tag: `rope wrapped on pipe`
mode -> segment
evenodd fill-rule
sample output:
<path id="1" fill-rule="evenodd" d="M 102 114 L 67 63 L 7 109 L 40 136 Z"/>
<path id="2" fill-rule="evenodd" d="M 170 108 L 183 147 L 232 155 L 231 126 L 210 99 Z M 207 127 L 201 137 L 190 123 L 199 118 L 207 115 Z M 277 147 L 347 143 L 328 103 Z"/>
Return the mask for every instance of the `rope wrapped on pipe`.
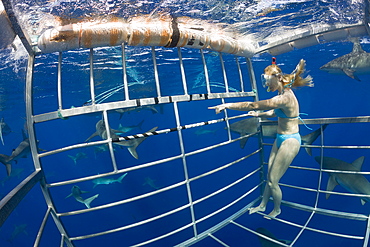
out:
<path id="1" fill-rule="evenodd" d="M 156 18 L 145 16 L 137 16 L 131 18 L 126 21 L 117 19 L 105 22 L 83 22 L 59 26 L 45 31 L 38 39 L 38 47 L 44 53 L 59 52 L 81 48 L 92 48 L 106 46 L 117 46 L 124 43 L 130 46 L 153 46 L 176 47 L 183 47 L 199 49 L 210 49 L 216 51 L 247 57 L 252 57 L 256 49 L 256 44 L 252 40 L 243 38 L 242 36 L 235 33 L 227 32 L 222 29 L 218 25 L 201 20 L 192 19 L 187 17 L 174 17 L 167 15 Z"/>

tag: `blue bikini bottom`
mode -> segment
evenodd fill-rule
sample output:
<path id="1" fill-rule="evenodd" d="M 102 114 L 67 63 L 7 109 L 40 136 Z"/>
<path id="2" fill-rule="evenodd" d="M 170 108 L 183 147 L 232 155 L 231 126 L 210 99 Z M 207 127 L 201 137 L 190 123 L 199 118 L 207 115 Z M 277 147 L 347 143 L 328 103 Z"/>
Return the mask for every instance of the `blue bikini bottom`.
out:
<path id="1" fill-rule="evenodd" d="M 276 139 L 276 143 L 278 148 L 280 148 L 281 144 L 286 140 L 292 138 L 296 139 L 301 145 L 301 137 L 299 133 L 294 133 L 296 134 L 286 134 L 288 135 L 281 134 L 277 134 Z"/>

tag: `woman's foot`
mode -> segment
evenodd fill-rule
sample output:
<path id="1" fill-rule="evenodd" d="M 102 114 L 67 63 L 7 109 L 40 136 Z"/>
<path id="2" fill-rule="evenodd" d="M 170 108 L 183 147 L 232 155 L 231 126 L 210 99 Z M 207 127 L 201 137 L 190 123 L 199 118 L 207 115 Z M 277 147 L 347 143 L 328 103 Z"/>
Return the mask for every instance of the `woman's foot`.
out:
<path id="1" fill-rule="evenodd" d="M 280 208 L 279 210 L 273 210 L 271 213 L 266 216 L 264 216 L 264 218 L 269 219 L 274 218 L 280 214 L 281 212 Z"/>
<path id="2" fill-rule="evenodd" d="M 266 208 L 261 206 L 257 206 L 259 207 L 249 208 L 249 214 L 252 214 L 258 212 L 264 212 Z"/>

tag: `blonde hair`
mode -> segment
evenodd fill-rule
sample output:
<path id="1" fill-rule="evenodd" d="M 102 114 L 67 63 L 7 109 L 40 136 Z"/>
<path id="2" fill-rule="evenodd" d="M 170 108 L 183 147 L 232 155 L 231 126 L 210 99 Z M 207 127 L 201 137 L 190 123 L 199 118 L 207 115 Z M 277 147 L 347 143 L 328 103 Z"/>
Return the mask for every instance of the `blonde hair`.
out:
<path id="1" fill-rule="evenodd" d="M 305 67 L 306 63 L 304 59 L 301 59 L 300 61 L 293 72 L 291 74 L 283 75 L 281 80 L 285 88 L 286 87 L 295 87 L 293 88 L 307 86 L 311 87 L 315 84 L 313 84 L 313 79 L 309 74 L 306 78 L 302 78 L 301 76 L 305 71 Z"/>
<path id="2" fill-rule="evenodd" d="M 294 71 L 290 74 L 283 74 L 281 68 L 275 64 L 275 63 L 266 67 L 263 72 L 267 75 L 278 75 L 279 77 L 279 81 L 284 84 L 282 85 L 285 87 L 295 87 L 293 88 L 307 86 L 312 87 L 313 85 L 313 79 L 309 74 L 306 78 L 302 78 L 301 76 L 305 71 L 305 67 L 306 63 L 305 60 L 301 59 Z"/>

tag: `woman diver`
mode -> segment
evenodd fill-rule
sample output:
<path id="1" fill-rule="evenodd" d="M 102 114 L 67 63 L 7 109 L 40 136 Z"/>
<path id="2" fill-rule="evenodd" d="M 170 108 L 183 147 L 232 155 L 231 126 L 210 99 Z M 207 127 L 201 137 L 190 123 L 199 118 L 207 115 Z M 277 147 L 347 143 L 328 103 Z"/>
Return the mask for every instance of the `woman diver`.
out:
<path id="1" fill-rule="evenodd" d="M 249 111 L 247 115 L 257 117 L 278 117 L 278 121 L 277 136 L 272 148 L 269 159 L 268 164 L 267 184 L 265 187 L 262 200 L 259 206 L 249 209 L 250 214 L 260 211 L 265 211 L 268 200 L 272 196 L 274 204 L 274 208 L 267 218 L 271 218 L 275 217 L 281 213 L 280 207 L 282 198 L 282 193 L 278 183 L 300 150 L 301 140 L 298 124 L 299 118 L 299 104 L 292 88 L 307 86 L 313 86 L 311 75 L 304 78 L 300 77 L 305 70 L 305 60 L 301 59 L 295 70 L 290 74 L 283 74 L 281 69 L 276 64 L 275 58 L 272 59 L 272 64 L 265 68 L 261 78 L 264 87 L 267 87 L 267 92 L 273 92 L 278 91 L 278 95 L 270 99 L 253 102 L 249 102 L 227 103 L 208 108 L 215 109 L 217 114 L 226 109 L 245 111 Z M 264 112 L 258 112 L 255 110 L 268 110 Z"/>

